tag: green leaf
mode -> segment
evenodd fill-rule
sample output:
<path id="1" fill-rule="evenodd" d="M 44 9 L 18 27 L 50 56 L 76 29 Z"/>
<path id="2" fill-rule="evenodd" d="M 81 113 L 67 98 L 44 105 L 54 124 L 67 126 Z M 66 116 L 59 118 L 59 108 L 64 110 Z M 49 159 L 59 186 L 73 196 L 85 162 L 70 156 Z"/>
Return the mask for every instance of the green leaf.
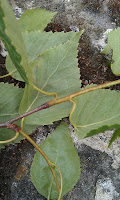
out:
<path id="1" fill-rule="evenodd" d="M 13 78 L 20 81 L 24 81 L 24 80 L 19 73 L 12 61 L 10 57 L 10 55 L 7 55 L 5 63 L 6 67 L 8 72 L 11 73 L 12 78 Z"/>
<path id="2" fill-rule="evenodd" d="M 119 116 L 120 118 L 120 111 L 119 113 L 120 107 L 120 92 L 102 89 L 94 91 L 78 96 L 72 100 L 76 103 L 76 107 L 74 113 L 73 111 L 72 119 L 71 123 L 73 124 L 75 128 L 75 132 L 78 138 L 80 139 L 91 136 L 109 129 L 112 129 L 116 127 L 120 127 L 120 121 Z"/>
<path id="3" fill-rule="evenodd" d="M 66 33 L 62 32 L 58 33 L 46 32 L 41 33 L 40 31 L 34 31 L 29 33 L 27 32 L 23 33 L 23 37 L 26 48 L 28 58 L 29 62 L 31 62 L 33 61 L 44 52 L 48 49 L 49 49 L 64 43 L 68 41 L 69 39 L 75 35 L 75 33 L 74 32 L 70 32 Z M 15 68 L 14 65 L 9 56 L 7 56 L 6 61 L 6 66 L 9 73 L 13 73 L 12 77 L 18 80 L 23 81 L 23 80 Z"/>
<path id="4" fill-rule="evenodd" d="M 60 41 L 58 37 L 57 38 L 51 33 L 47 34 L 47 33 L 41 33 L 56 13 L 52 13 L 48 11 L 40 9 L 34 9 L 36 10 L 31 9 L 33 10 L 28 10 L 24 12 L 19 21 L 18 20 L 22 33 L 23 31 L 23 39 L 25 43 L 25 46 L 27 50 L 27 54 L 29 62 L 34 59 L 34 55 L 38 54 L 37 55 L 35 58 L 41 53 L 43 53 L 43 50 L 45 50 L 49 48 L 50 47 L 56 46 Z M 11 73 L 12 73 L 12 77 L 18 80 L 23 81 L 24 81 L 15 67 L 9 55 L 8 55 L 6 59 L 6 67 L 10 74 Z M 32 69 L 30 65 L 31 64 L 27 65 L 28 71 L 30 70 L 30 73 L 28 74 L 32 74 L 31 69 Z M 50 35 L 50 38 L 47 37 Z M 28 32 L 33 31 L 30 33 Z M 44 35 L 46 36 L 43 35 L 46 34 L 48 35 Z M 59 38 L 62 39 L 62 37 Z M 52 39 L 51 37 L 52 35 Z M 58 38 L 58 42 L 57 40 Z M 64 41 L 64 38 L 63 39 Z M 62 41 L 61 42 L 62 44 Z"/>
<path id="5" fill-rule="evenodd" d="M 56 12 L 50 12 L 39 8 L 37 9 L 33 9 L 25 11 L 23 15 L 21 17 L 19 21 L 19 22 L 21 29 L 22 32 L 26 31 L 29 32 L 37 30 L 41 30 L 39 31 L 43 32 L 47 25 L 56 14 Z"/>
<path id="6" fill-rule="evenodd" d="M 113 53 L 112 51 L 112 56 L 111 69 L 114 74 L 118 76 L 120 75 L 120 58 L 119 54 L 120 50 L 120 27 L 118 27 L 118 28 L 114 30 L 109 33 L 108 34 L 108 43 L 104 50 L 103 49 L 102 53 L 107 54 L 109 53 L 112 48 Z"/>
<path id="7" fill-rule="evenodd" d="M 67 33 L 61 32 L 57 33 L 59 32 L 51 33 L 53 32 L 45 32 L 41 33 L 40 31 L 34 31 L 29 33 L 27 32 L 23 33 L 24 42 L 26 47 L 27 54 L 29 61 L 30 62 L 34 60 L 39 56 L 40 57 L 45 51 L 49 49 L 57 46 L 61 44 L 63 44 L 76 35 L 74 31 L 73 33 L 72 31 Z"/>
<path id="8" fill-rule="evenodd" d="M 0 123 L 4 123 L 4 122 L 12 119 L 18 116 L 18 110 L 23 93 L 23 89 L 17 88 L 19 87 L 15 87 L 12 85 L 8 84 L 0 83 Z M 0 141 L 8 140 L 9 139 L 13 137 L 14 137 L 15 133 L 13 131 L 6 128 L 0 128 Z M 35 126 L 27 125 L 24 122 L 24 129 L 27 133 L 27 134 L 31 133 L 32 130 L 35 129 Z M 20 134 L 19 136 L 12 144 L 15 142 L 20 142 L 21 138 L 22 140 L 23 138 Z M 4 145 L 8 145 L 12 143 L 8 143 L 3 145 L 1 145 L 0 143 L 0 148 L 3 148 L 4 146 Z M 17 121 L 16 124 L 19 125 L 20 125 L 20 121 Z"/>
<path id="9" fill-rule="evenodd" d="M 74 187 L 74 186 L 77 182 L 80 176 L 80 160 L 78 156 L 78 154 L 71 138 L 69 130 L 64 122 L 62 122 L 60 126 L 56 128 L 56 129 L 52 134 L 48 136 L 46 140 L 42 142 L 40 146 L 43 151 L 44 151 L 51 161 L 53 161 L 59 168 L 62 174 L 63 182 L 63 191 L 62 195 L 64 195 Z M 55 200 L 58 196 L 55 184 L 53 180 L 52 174 L 49 167 L 47 163 L 38 151 L 37 151 L 34 157 L 33 162 L 31 168 L 31 178 L 34 185 L 38 191 L 40 193 L 47 198 L 50 191 L 50 187 L 52 187 L 51 190 L 51 194 L 50 198 Z M 59 172 L 55 169 L 56 174 L 60 184 Z"/>
<path id="10" fill-rule="evenodd" d="M 29 124 L 38 125 L 44 125 L 51 124 L 55 121 L 57 121 L 63 118 L 68 116 L 72 107 L 72 106 L 71 102 L 65 102 L 52 107 L 35 113 L 30 116 L 25 118 L 25 123 Z M 40 94 L 40 93 L 32 90 L 34 89 L 27 85 L 25 88 L 25 94 L 23 97 L 20 107 L 19 113 L 24 113 L 26 109 L 26 111 L 28 111 L 40 105 L 41 105 L 46 102 L 53 99 L 55 97 L 52 97 Z M 73 86 L 73 89 L 75 92 L 74 88 Z M 78 91 L 80 89 L 79 87 Z M 23 103 L 26 102 L 26 104 Z"/>
<path id="11" fill-rule="evenodd" d="M 6 49 L 7 49 L 12 60 L 14 64 L 20 75 L 27 84 L 28 82 L 28 80 L 26 76 L 26 73 L 28 65 L 25 49 L 24 43 L 23 40 L 18 23 L 14 15 L 13 14 L 12 10 L 9 5 L 7 1 L 8 0 L 0 0 L 0 36 L 5 45 Z"/>
<path id="12" fill-rule="evenodd" d="M 69 95 L 80 90 L 81 85 L 80 84 L 79 75 L 78 62 L 76 56 L 77 58 L 77 51 L 78 41 L 82 32 L 77 32 L 74 37 L 73 37 L 67 42 L 52 49 L 48 50 L 41 55 L 38 64 L 35 68 L 34 77 L 34 84 L 39 88 L 49 93 L 55 92 L 58 94 L 58 98 Z M 63 117 L 67 117 L 70 112 L 71 106 L 73 105 L 69 102 L 67 102 L 60 105 L 57 105 L 51 108 L 44 110 L 41 111 L 37 113 L 34 113 L 32 117 L 30 116 L 25 119 L 26 123 L 31 124 L 50 124 L 54 121 L 59 120 Z M 25 111 L 36 107 L 40 105 L 49 100 L 53 99 L 53 95 L 52 97 L 44 95 L 34 90 L 30 86 L 26 86 L 24 94 L 20 108 L 20 113 L 24 113 Z M 36 76 L 35 74 L 36 71 Z"/>
<path id="13" fill-rule="evenodd" d="M 113 134 L 113 136 L 112 136 L 110 141 L 109 142 L 109 146 L 107 147 L 110 147 L 113 142 L 119 138 L 120 138 L 120 127 L 118 130 L 117 128 Z"/>

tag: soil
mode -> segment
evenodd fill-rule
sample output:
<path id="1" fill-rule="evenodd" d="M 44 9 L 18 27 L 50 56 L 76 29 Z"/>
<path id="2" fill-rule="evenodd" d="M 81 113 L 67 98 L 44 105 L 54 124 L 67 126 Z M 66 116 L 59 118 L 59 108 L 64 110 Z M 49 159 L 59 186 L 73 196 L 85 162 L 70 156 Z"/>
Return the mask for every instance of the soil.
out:
<path id="1" fill-rule="evenodd" d="M 118 26 L 120 26 L 120 1 L 118 0 L 112 1 L 114 0 L 110 0 L 108 4 L 109 9 L 111 12 L 111 17 L 113 20 L 117 25 Z"/>

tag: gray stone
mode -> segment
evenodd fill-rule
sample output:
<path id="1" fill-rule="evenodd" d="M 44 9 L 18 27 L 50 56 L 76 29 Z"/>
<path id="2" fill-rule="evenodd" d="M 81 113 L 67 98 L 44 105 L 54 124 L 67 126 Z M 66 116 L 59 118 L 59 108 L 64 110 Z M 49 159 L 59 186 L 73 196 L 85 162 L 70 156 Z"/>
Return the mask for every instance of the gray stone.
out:
<path id="1" fill-rule="evenodd" d="M 8 53 L 2 41 L 0 39 L 0 54 L 4 57 L 5 57 L 9 54 Z"/>
<path id="2" fill-rule="evenodd" d="M 95 200 L 110 200 L 117 199 L 119 196 L 119 192 L 118 194 L 115 190 L 115 188 L 113 184 L 111 179 L 107 178 L 103 178 L 105 177 L 102 178 L 97 181 L 96 188 L 96 193 Z"/>

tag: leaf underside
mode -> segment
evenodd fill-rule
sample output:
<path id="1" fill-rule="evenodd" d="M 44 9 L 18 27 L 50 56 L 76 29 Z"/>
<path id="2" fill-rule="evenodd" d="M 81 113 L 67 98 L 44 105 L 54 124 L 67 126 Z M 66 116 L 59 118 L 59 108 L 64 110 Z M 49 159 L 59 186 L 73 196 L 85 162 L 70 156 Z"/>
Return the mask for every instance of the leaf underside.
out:
<path id="1" fill-rule="evenodd" d="M 69 130 L 64 122 L 62 122 L 60 126 L 56 128 L 56 130 L 49 136 L 47 138 L 40 146 L 42 150 L 46 153 L 50 160 L 54 162 L 59 168 L 62 174 L 63 182 L 63 191 L 62 195 L 64 195 L 74 187 L 74 186 L 77 182 L 80 176 L 80 160 L 78 156 L 78 154 L 71 138 Z M 31 168 L 31 178 L 34 185 L 38 191 L 40 193 L 47 198 L 49 194 L 50 190 L 50 186 L 51 188 L 50 199 L 56 199 L 58 196 L 55 184 L 53 180 L 52 174 L 47 163 L 38 151 L 37 151 L 34 157 L 33 162 Z M 56 174 L 59 182 L 60 184 L 60 178 L 57 170 L 55 169 Z"/>
<path id="2" fill-rule="evenodd" d="M 33 74 L 33 80 L 31 80 L 37 87 L 49 93 L 54 92 L 58 93 L 58 98 L 68 95 L 72 93 L 80 90 L 81 84 L 79 78 L 79 72 L 77 58 L 77 51 L 78 41 L 83 31 L 76 33 L 72 32 L 68 33 L 40 33 L 40 31 L 33 31 L 34 27 L 30 29 L 34 32 L 24 32 L 23 37 L 27 52 L 27 57 L 28 55 L 29 61 L 28 70 L 30 74 Z M 33 114 L 32 119 L 32 124 L 36 125 L 43 124 L 50 124 L 54 121 L 58 120 L 64 117 L 68 116 L 71 108 L 71 104 L 72 103 L 68 102 L 61 105 L 57 105 L 56 107 L 52 108 Z M 25 88 L 24 93 L 21 104 L 20 103 L 19 114 L 24 113 L 42 104 L 47 101 L 51 100 L 54 97 L 47 96 L 40 93 L 34 90 L 32 86 L 27 84 Z M 21 26 L 23 31 L 25 31 L 24 26 L 24 21 L 30 20 L 28 19 L 27 14 L 24 14 L 21 21 Z M 15 69 L 8 55 L 7 63 L 7 67 L 12 66 L 10 72 L 8 68 L 9 73 L 15 70 Z M 31 118 L 27 117 L 25 120 L 27 124 L 31 124 Z M 22 79 L 16 71 L 15 76 L 13 75 L 14 78 Z M 32 20 L 36 15 L 36 11 L 34 9 L 33 16 Z M 37 44 L 38 50 L 35 54 L 35 48 Z M 29 10 L 28 15 L 32 12 Z M 43 27 L 43 23 L 41 26 Z M 37 12 L 38 15 L 38 9 Z M 40 30 L 43 31 L 43 29 Z"/>
<path id="3" fill-rule="evenodd" d="M 104 50 L 103 49 L 102 53 L 106 54 L 110 54 L 109 53 L 112 48 L 113 53 L 112 51 L 112 56 L 111 69 L 114 74 L 118 76 L 120 75 L 120 53 L 119 55 L 120 49 L 120 27 L 118 27 L 118 28 L 114 30 L 109 33 L 108 34 L 108 43 Z"/>
<path id="4" fill-rule="evenodd" d="M 20 26 L 21 30 L 21 32 L 25 32 L 25 31 L 29 32 L 34 31 L 38 31 L 36 30 L 43 32 L 45 28 L 47 25 L 56 14 L 56 12 L 52 12 L 38 8 L 39 9 L 33 9 L 25 11 L 21 17 L 19 21 Z"/>
<path id="5" fill-rule="evenodd" d="M 79 79 L 79 73 L 77 57 L 77 51 L 78 41 L 82 32 L 77 32 L 79 33 L 74 33 L 74 37 L 73 37 L 65 43 L 56 47 L 53 48 L 46 51 L 42 54 L 41 55 L 37 65 L 35 66 L 34 77 L 33 83 L 39 88 L 48 93 L 56 92 L 58 96 L 58 98 L 69 95 L 80 90 L 81 84 L 80 80 Z M 29 124 L 50 124 L 54 121 L 60 120 L 60 119 L 69 115 L 72 104 L 70 102 L 66 102 L 55 106 L 45 110 L 43 110 L 37 113 L 34 113 L 32 116 L 26 117 L 25 121 Z M 31 86 L 27 85 L 25 89 L 24 95 L 22 101 L 19 112 L 23 113 L 27 110 L 34 108 L 42 104 L 47 101 L 52 100 L 54 97 L 47 96 L 38 92 L 34 90 Z"/>
<path id="6" fill-rule="evenodd" d="M 120 107 L 120 93 L 117 91 L 113 91 L 105 89 L 101 89 L 99 90 L 93 91 L 77 97 L 72 100 L 76 103 L 76 108 L 72 116 L 72 124 L 74 124 L 76 136 L 80 139 L 91 136 L 109 129 L 114 129 L 112 128 L 120 127 L 120 111 L 119 113 Z"/>
<path id="7" fill-rule="evenodd" d="M 4 122 L 12 119 L 18 116 L 18 110 L 23 93 L 23 89 L 17 88 L 19 87 L 14 87 L 14 85 L 7 84 L 1 83 L 0 84 L 0 123 L 4 123 Z M 13 131 L 6 128 L 0 128 L 0 141 L 8 140 L 9 139 L 13 137 L 14 137 L 15 133 Z M 29 125 L 28 125 L 24 123 L 24 129 L 28 134 L 32 133 L 30 132 L 35 129 L 35 126 Z M 23 136 L 19 135 L 19 136 L 12 144 L 15 142 L 20 142 L 21 139 L 23 139 Z M 8 145 L 12 143 L 8 143 L 3 145 L 0 144 L 0 148 L 2 148 L 6 145 Z M 20 125 L 20 121 L 16 121 L 18 122 L 14 122 L 18 125 Z"/>
<path id="8" fill-rule="evenodd" d="M 34 62 L 34 60 L 36 64 L 37 61 L 35 60 L 39 59 L 40 59 L 40 55 L 44 53 L 47 50 L 51 48 L 55 47 L 68 41 L 71 37 L 75 35 L 75 33 L 74 32 L 70 32 L 66 33 L 62 32 L 58 33 L 46 32 L 41 33 L 40 31 L 33 31 L 29 33 L 27 32 L 25 32 L 22 34 L 24 41 L 26 49 L 26 51 L 29 63 L 32 62 L 33 62 L 33 66 L 35 65 Z M 14 72 L 13 73 L 12 77 L 18 80 L 23 81 L 22 77 L 19 74 L 10 58 L 9 54 L 6 59 L 6 67 L 9 72 L 10 73 Z"/>
<path id="9" fill-rule="evenodd" d="M 79 80 L 79 72 L 77 60 L 77 51 L 78 41 L 83 31 L 76 33 L 72 32 L 66 33 L 63 32 L 59 33 L 51 33 L 53 32 L 46 33 L 42 33 L 47 24 L 55 14 L 50 14 L 48 18 L 45 23 L 39 22 L 40 31 L 37 30 L 38 23 L 34 24 L 34 22 L 32 27 L 30 24 L 32 19 L 34 21 L 39 14 L 42 16 L 39 12 L 46 14 L 48 14 L 47 12 L 38 10 L 30 11 L 26 11 L 19 22 L 23 32 L 21 36 L 21 33 L 19 27 L 15 18 L 11 13 L 12 13 L 9 6 L 6 1 L 1 3 L 3 8 L 6 4 L 8 7 L 8 11 L 10 10 L 9 16 L 3 18 L 6 24 L 8 34 L 13 42 L 15 50 L 19 52 L 23 59 L 17 60 L 19 64 L 24 63 L 27 69 L 27 77 L 29 77 L 29 81 L 32 81 L 36 86 L 43 90 L 47 92 L 57 92 L 59 98 L 72 93 L 80 90 L 81 84 Z M 39 124 L 49 124 L 56 120 L 58 120 L 63 117 L 68 116 L 71 108 L 71 102 L 67 102 L 65 103 L 54 107 L 44 111 L 39 112 L 35 115 L 32 116 L 32 123 L 31 122 L 31 118 L 24 119 L 24 128 L 29 127 L 34 127 Z M 19 111 L 19 113 L 24 113 L 32 109 L 53 98 L 42 94 L 33 89 L 31 85 L 26 84 L 24 91 L 24 95 L 22 90 L 23 97 Z M 13 58 L 11 62 L 10 56 L 12 58 L 11 54 L 7 58 L 7 62 L 8 71 L 11 72 L 15 71 L 13 77 L 19 80 L 24 80 L 23 76 L 17 72 L 14 67 L 16 56 L 16 54 L 13 55 L 14 59 Z M 27 66 L 25 50 L 26 50 L 29 63 Z M 25 28 L 25 23 L 28 22 L 27 30 Z M 16 116 L 18 115 L 18 107 L 17 105 Z M 31 76 L 30 74 L 34 75 L 32 80 L 30 80 Z M 36 48 L 37 44 L 38 51 L 35 52 Z M 12 24 L 15 20 L 15 26 Z M 11 27 L 13 28 L 14 34 L 11 29 Z M 5 8 L 5 16 L 7 14 Z M 8 26 L 7 21 L 10 21 Z M 17 103 L 20 104 L 20 99 Z M 30 13 L 32 13 L 30 18 Z M 14 117 L 8 118 L 10 119 Z M 11 49 L 11 42 L 10 47 Z M 18 27 L 18 29 L 15 28 Z"/>

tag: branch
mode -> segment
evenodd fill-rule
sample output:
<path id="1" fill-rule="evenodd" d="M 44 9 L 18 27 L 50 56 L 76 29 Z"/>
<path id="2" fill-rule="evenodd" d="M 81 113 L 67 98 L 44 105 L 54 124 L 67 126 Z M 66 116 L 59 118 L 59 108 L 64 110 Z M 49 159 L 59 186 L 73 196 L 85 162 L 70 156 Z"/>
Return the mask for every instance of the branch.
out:
<path id="1" fill-rule="evenodd" d="M 49 106 L 50 107 L 54 105 L 62 103 L 68 101 L 72 100 L 71 99 L 83 94 L 93 91 L 100 89 L 101 89 L 112 86 L 118 84 L 120 84 L 120 79 L 115 81 L 114 81 L 98 85 L 87 89 L 84 89 L 78 92 L 72 94 L 65 97 L 63 97 L 59 99 L 54 100 L 53 98 L 53 100 L 48 102 Z"/>
<path id="2" fill-rule="evenodd" d="M 67 101 L 71 101 L 71 99 L 80 95 L 93 91 L 104 88 L 112 86 L 118 84 L 120 84 L 120 79 L 118 80 L 106 83 L 99 85 L 86 89 L 80 91 L 67 96 L 63 97 L 59 99 L 54 98 L 53 100 L 49 101 L 38 107 L 34 109 L 19 116 L 13 119 L 0 124 L 0 128 L 4 128 L 5 127 L 7 128 L 8 126 L 16 121 L 21 119 L 27 116 L 39 111 L 50 107 L 56 105 Z"/>
<path id="3" fill-rule="evenodd" d="M 0 124 L 0 128 L 4 128 L 4 127 L 8 128 L 8 126 L 16 121 L 21 119 L 27 116 L 39 111 L 50 107 L 47 101 L 46 103 L 45 103 L 42 105 L 34 109 L 19 116 L 13 119 Z"/>
<path id="4" fill-rule="evenodd" d="M 86 89 L 80 91 L 67 96 L 63 97 L 59 99 L 54 98 L 53 100 L 49 101 L 38 107 L 17 117 L 13 119 L 0 124 L 0 128 L 6 127 L 7 128 L 11 129 L 16 132 L 16 136 L 18 133 L 18 132 L 26 138 L 41 154 L 44 158 L 48 164 L 50 168 L 54 178 L 59 196 L 58 200 L 62 200 L 61 193 L 62 195 L 62 175 L 59 169 L 48 157 L 42 150 L 27 134 L 19 127 L 15 124 L 12 123 L 23 118 L 34 113 L 39 111 L 50 107 L 64 102 L 69 101 L 73 102 L 72 99 L 73 98 L 80 95 L 93 91 L 99 89 L 105 88 L 113 85 L 120 84 L 120 79 L 115 81 L 114 81 L 99 85 Z M 59 185 L 54 169 L 54 167 L 57 168 L 58 171 L 60 175 L 61 183 L 61 187 L 60 189 Z M 73 105 L 73 107 L 70 115 L 71 115 L 75 107 L 75 105 Z"/>

